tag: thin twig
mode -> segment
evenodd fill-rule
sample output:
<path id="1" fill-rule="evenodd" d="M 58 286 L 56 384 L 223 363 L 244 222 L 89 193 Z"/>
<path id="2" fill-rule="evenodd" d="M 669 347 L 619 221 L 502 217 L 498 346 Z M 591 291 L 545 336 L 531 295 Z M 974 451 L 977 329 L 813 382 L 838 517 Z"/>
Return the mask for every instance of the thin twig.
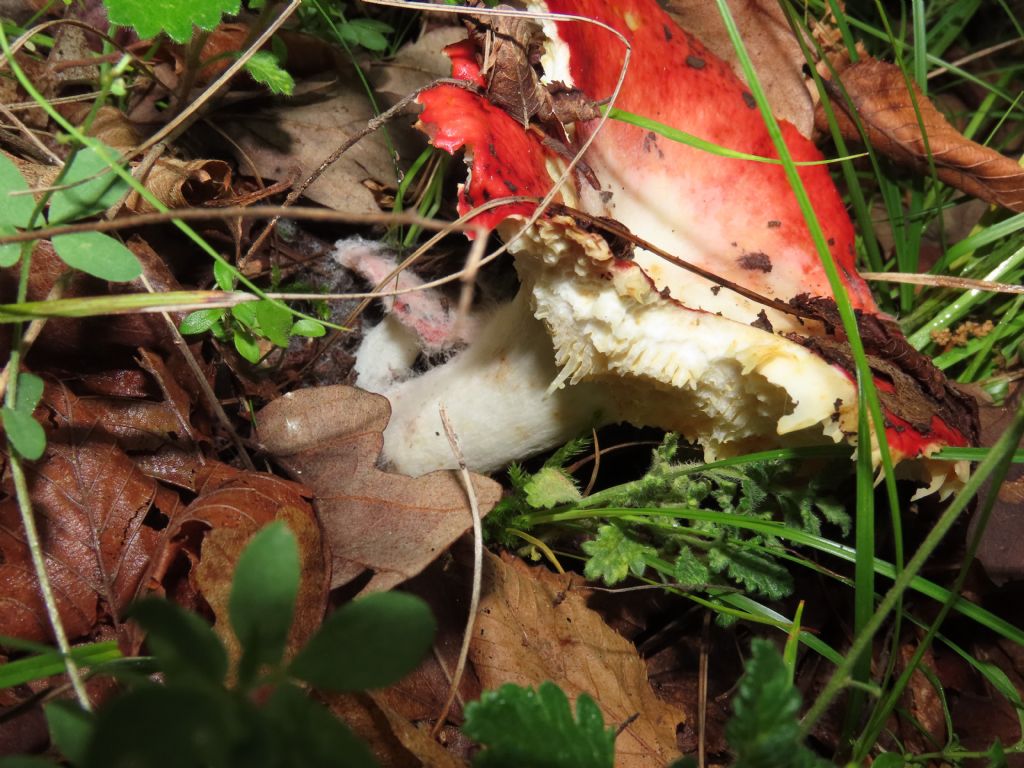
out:
<path id="1" fill-rule="evenodd" d="M 444 724 L 456 696 L 463 675 L 474 630 L 481 592 L 483 559 L 483 545 L 482 522 L 478 501 L 469 470 L 457 436 L 451 426 L 445 406 L 441 404 L 439 408 L 440 417 L 452 452 L 459 466 L 460 475 L 465 487 L 472 517 L 474 542 L 473 549 L 473 571 L 471 595 L 467 622 L 457 663 L 453 674 L 448 697 L 431 732 L 431 737 L 436 738 Z"/>
<path id="2" fill-rule="evenodd" d="M 245 468 L 254 472 L 256 468 L 240 436 L 235 429 L 206 378 L 198 362 L 190 350 L 186 341 L 168 312 L 164 311 L 161 314 L 176 346 L 193 375 L 208 404 L 212 409 L 218 420 L 232 441 Z M 139 278 L 149 293 L 157 293 L 144 273 Z"/>
<path id="3" fill-rule="evenodd" d="M 708 667 L 710 643 L 710 611 L 705 611 L 702 630 L 698 672 L 697 713 L 698 761 L 698 768 L 706 768 L 706 730 L 708 683 Z"/>
<path id="4" fill-rule="evenodd" d="M 983 280 L 944 275 L 919 274 L 915 273 L 861 272 L 861 276 L 865 279 L 871 281 L 909 284 L 933 287 L 941 287 L 965 290 L 973 290 L 996 293 L 1024 294 L 1024 286 Z"/>
<path id="5" fill-rule="evenodd" d="M 28 141 L 56 166 L 60 168 L 63 164 L 63 160 L 41 141 L 38 136 L 5 105 L 0 102 L 0 114 L 2 114 L 26 137 Z"/>
<path id="6" fill-rule="evenodd" d="M 582 494 L 585 497 L 590 495 L 596 483 L 600 468 L 601 460 L 601 450 L 599 444 L 599 438 L 596 429 L 592 429 L 593 450 L 592 455 L 593 465 L 591 475 L 587 484 Z"/>
<path id="7" fill-rule="evenodd" d="M 9 455 L 9 464 L 27 544 L 29 549 L 44 605 L 59 649 L 62 655 L 66 671 L 80 705 L 85 711 L 92 711 L 92 706 L 76 663 L 71 654 L 71 647 L 60 617 L 58 606 L 46 568 L 45 558 L 35 521 L 30 495 L 20 458 L 12 449 Z"/>

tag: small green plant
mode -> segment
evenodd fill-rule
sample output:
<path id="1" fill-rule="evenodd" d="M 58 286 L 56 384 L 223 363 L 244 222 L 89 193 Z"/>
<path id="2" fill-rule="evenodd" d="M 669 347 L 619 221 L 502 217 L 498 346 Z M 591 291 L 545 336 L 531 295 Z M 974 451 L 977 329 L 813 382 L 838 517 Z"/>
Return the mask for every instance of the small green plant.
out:
<path id="1" fill-rule="evenodd" d="M 614 763 L 615 728 L 605 728 L 600 710 L 588 695 L 582 693 L 577 701 L 575 719 L 565 693 L 553 683 L 545 682 L 536 690 L 509 684 L 482 695 L 480 701 L 467 705 L 464 732 L 486 748 L 473 760 L 474 768 L 513 768 L 542 765 L 546 768 L 610 768 Z M 793 685 L 791 671 L 771 641 L 758 638 L 752 642 L 750 656 L 733 702 L 734 715 L 726 726 L 726 737 L 734 756 L 733 768 L 823 768 L 832 765 L 805 746 L 800 736 L 799 715 L 801 696 Z M 671 768 L 695 768 L 697 762 L 690 757 L 674 762 Z"/>
<path id="2" fill-rule="evenodd" d="M 308 643 L 289 660 L 285 655 L 300 578 L 299 556 L 294 536 L 282 523 L 274 523 L 257 533 L 239 558 L 229 598 L 229 619 L 242 651 L 233 665 L 222 642 L 203 618 L 164 600 L 150 598 L 134 605 L 128 614 L 146 631 L 146 642 L 162 681 L 123 671 L 119 676 L 125 690 L 92 714 L 67 701 L 51 702 L 45 710 L 53 742 L 68 764 L 85 768 L 215 766 L 376 766 L 368 748 L 308 693 L 308 688 L 339 693 L 387 686 L 416 668 L 433 641 L 434 621 L 427 604 L 412 595 L 391 592 L 356 600 L 331 614 Z M 31 668 L 50 670 L 38 659 Z M 25 764 L 0 761 L 0 766 Z"/>
<path id="3" fill-rule="evenodd" d="M 217 338 L 223 341 L 231 340 L 240 356 L 251 363 L 258 363 L 265 354 L 259 343 L 262 338 L 281 348 L 287 348 L 293 336 L 322 337 L 326 331 L 322 324 L 311 318 L 301 317 L 297 319 L 283 304 L 267 299 L 239 304 L 229 308 L 202 309 L 191 313 L 184 318 L 180 326 L 181 334 L 192 335 L 209 331 Z M 214 265 L 214 277 L 219 288 L 227 293 L 236 289 L 237 276 L 225 265 L 219 262 Z"/>
<path id="4" fill-rule="evenodd" d="M 515 492 L 488 517 L 488 532 L 506 544 L 513 544 L 516 533 L 559 522 L 575 536 L 588 531 L 593 537 L 583 543 L 586 577 L 614 585 L 631 574 L 641 578 L 653 565 L 678 586 L 703 589 L 714 585 L 738 587 L 746 592 L 775 599 L 788 595 L 793 587 L 789 572 L 778 560 L 783 551 L 780 540 L 769 533 L 746 530 L 731 523 L 735 518 L 771 522 L 819 535 L 824 524 L 836 525 L 845 536 L 851 521 L 843 505 L 832 496 L 821 474 L 797 482 L 796 462 L 771 458 L 739 464 L 704 465 L 679 462 L 679 437 L 671 434 L 654 453 L 651 467 L 642 478 L 583 498 L 563 465 L 584 446 L 573 442 L 555 454 L 535 475 L 514 467 L 510 473 Z M 694 510 L 703 511 L 702 519 L 694 519 Z"/>
<path id="5" fill-rule="evenodd" d="M 543 765 L 547 768 L 611 768 L 614 763 L 615 728 L 605 728 L 600 708 L 590 696 L 582 693 L 577 700 L 575 718 L 564 691 L 552 682 L 544 682 L 536 689 L 507 684 L 495 691 L 484 692 L 479 700 L 466 706 L 464 733 L 485 747 L 473 760 L 474 768 L 516 768 L 529 765 Z"/>
<path id="6" fill-rule="evenodd" d="M 173 3 L 151 2 L 147 0 L 104 0 L 111 23 L 133 28 L 141 38 L 148 38 L 164 33 L 174 41 L 184 43 L 190 40 L 196 27 L 207 31 L 215 28 L 225 14 L 238 14 L 240 7 L 240 0 L 190 0 L 186 7 Z"/>

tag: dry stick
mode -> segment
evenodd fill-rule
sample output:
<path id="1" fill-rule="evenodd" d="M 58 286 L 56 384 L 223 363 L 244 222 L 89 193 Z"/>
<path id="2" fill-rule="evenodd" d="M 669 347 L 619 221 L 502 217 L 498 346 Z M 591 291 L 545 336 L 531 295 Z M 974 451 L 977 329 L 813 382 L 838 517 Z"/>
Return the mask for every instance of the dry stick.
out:
<path id="1" fill-rule="evenodd" d="M 0 103 L 0 111 L 6 118 L 12 122 L 19 132 L 25 135 L 28 141 L 56 166 L 59 167 L 63 166 L 63 160 L 41 141 L 32 130 L 11 111 L 7 106 Z"/>
<path id="2" fill-rule="evenodd" d="M 600 468 L 602 452 L 600 448 L 598 435 L 596 429 L 592 428 L 593 450 L 592 455 L 593 465 L 591 475 L 587 485 L 582 493 L 584 497 L 589 496 L 593 489 L 596 483 Z"/>
<path id="3" fill-rule="evenodd" d="M 932 287 L 942 287 L 966 290 L 974 290 L 997 293 L 1024 294 L 1024 286 L 1018 285 L 952 276 L 908 273 L 892 273 L 862 272 L 861 275 L 865 280 L 884 282 L 911 284 Z"/>
<path id="4" fill-rule="evenodd" d="M 174 343 L 191 371 L 205 398 L 233 443 L 245 468 L 251 471 L 256 471 L 256 467 L 247 450 L 241 437 L 234 428 L 215 393 L 204 375 L 197 361 L 189 348 L 186 341 L 168 312 L 162 310 L 161 314 L 172 336 Z M 149 293 L 157 293 L 148 279 L 143 273 L 139 278 Z"/>
<path id="5" fill-rule="evenodd" d="M 66 671 L 79 703 L 85 711 L 92 711 L 92 706 L 80 674 L 77 664 L 71 654 L 71 647 L 65 630 L 60 618 L 59 607 L 47 572 L 45 559 L 31 504 L 30 494 L 21 463 L 20 457 L 13 453 L 9 457 L 9 463 L 24 531 L 46 611 L 59 649 L 63 657 Z"/>
<path id="6" fill-rule="evenodd" d="M 471 595 L 467 622 L 457 663 L 453 674 L 448 697 L 431 732 L 431 737 L 436 739 L 446 720 L 457 693 L 463 675 L 474 630 L 481 592 L 483 550 L 481 514 L 472 480 L 457 436 L 450 423 L 446 409 L 443 403 L 439 407 L 439 414 L 452 452 L 459 466 L 460 475 L 465 487 L 472 517 L 474 542 L 473 549 L 473 573 Z"/>
<path id="7" fill-rule="evenodd" d="M 710 643 L 710 611 L 705 611 L 704 616 L 701 639 L 701 650 L 699 659 L 698 682 L 698 720 L 697 725 L 698 747 L 698 768 L 706 768 L 706 726 L 708 683 L 708 667 Z"/>

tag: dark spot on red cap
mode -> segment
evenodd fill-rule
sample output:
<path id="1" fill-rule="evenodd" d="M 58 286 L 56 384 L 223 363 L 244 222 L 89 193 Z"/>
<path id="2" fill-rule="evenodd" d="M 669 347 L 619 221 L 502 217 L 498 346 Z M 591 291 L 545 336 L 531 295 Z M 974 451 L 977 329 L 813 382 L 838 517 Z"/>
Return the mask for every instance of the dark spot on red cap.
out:
<path id="1" fill-rule="evenodd" d="M 659 293 L 662 299 L 671 299 L 671 294 L 669 288 L 664 286 Z"/>
<path id="2" fill-rule="evenodd" d="M 722 287 L 723 286 L 717 285 L 713 285 L 710 289 L 712 294 L 717 296 L 720 291 Z"/>
<path id="3" fill-rule="evenodd" d="M 686 64 L 691 67 L 699 70 L 705 68 L 706 64 L 705 60 L 695 55 L 690 54 L 686 58 Z"/>
<path id="4" fill-rule="evenodd" d="M 659 157 L 663 158 L 664 154 L 658 145 L 657 141 L 658 137 L 652 130 L 645 135 L 643 143 L 643 150 L 648 153 L 652 151 L 652 149 L 657 151 Z"/>
<path id="5" fill-rule="evenodd" d="M 490 155 L 495 157 L 497 156 L 496 145 L 492 142 L 488 142 L 488 151 Z"/>
<path id="6" fill-rule="evenodd" d="M 613 193 L 609 190 L 605 190 L 600 192 L 600 197 L 603 203 L 608 204 L 613 197 Z"/>
<path id="7" fill-rule="evenodd" d="M 756 100 L 750 92 L 744 91 L 742 97 L 744 101 L 748 108 L 755 109 L 757 106 Z"/>
<path id="8" fill-rule="evenodd" d="M 768 255 L 762 252 L 749 253 L 739 257 L 738 262 L 741 268 L 748 270 L 769 273 L 772 271 L 772 264 Z"/>
<path id="9" fill-rule="evenodd" d="M 671 41 L 673 36 L 671 29 L 669 25 L 663 25 L 663 31 L 666 41 Z"/>
<path id="10" fill-rule="evenodd" d="M 512 194 L 516 194 L 519 188 L 514 183 L 507 179 L 504 179 L 503 181 L 505 185 Z"/>
<path id="11" fill-rule="evenodd" d="M 768 229 L 776 229 L 781 227 L 782 222 L 778 220 L 771 220 L 767 222 Z"/>
<path id="12" fill-rule="evenodd" d="M 835 239 L 833 238 L 829 238 L 827 242 L 828 245 L 830 246 L 834 246 L 835 244 Z"/>

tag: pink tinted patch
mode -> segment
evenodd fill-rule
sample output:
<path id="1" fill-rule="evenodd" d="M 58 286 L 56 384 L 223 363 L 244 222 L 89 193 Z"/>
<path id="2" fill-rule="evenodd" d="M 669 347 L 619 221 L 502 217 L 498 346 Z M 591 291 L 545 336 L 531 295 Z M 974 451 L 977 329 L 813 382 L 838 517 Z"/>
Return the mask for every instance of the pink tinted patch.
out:
<path id="1" fill-rule="evenodd" d="M 469 181 L 460 187 L 458 211 L 461 215 L 484 202 L 516 195 L 542 197 L 551 189 L 552 181 L 545 164 L 549 154 L 535 132 L 526 130 L 505 112 L 482 97 L 453 86 L 438 86 L 420 94 L 418 101 L 424 107 L 419 123 L 434 146 L 453 154 L 465 147 L 470 165 Z M 529 216 L 535 208 L 535 203 L 514 203 L 487 211 L 474 218 L 474 222 L 492 229 L 512 215 Z"/>

